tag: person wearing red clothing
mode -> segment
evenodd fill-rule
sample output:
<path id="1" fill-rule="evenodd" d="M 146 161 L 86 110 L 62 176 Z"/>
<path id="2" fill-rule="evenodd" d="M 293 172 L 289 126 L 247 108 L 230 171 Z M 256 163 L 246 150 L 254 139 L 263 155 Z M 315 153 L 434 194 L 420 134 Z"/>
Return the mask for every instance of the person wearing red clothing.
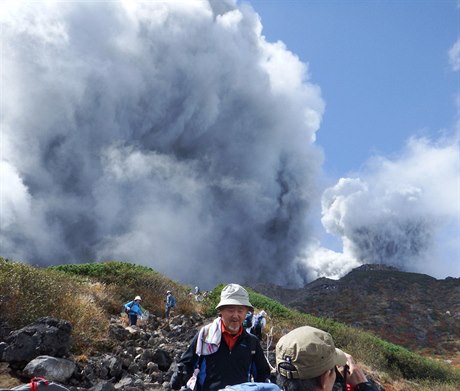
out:
<path id="1" fill-rule="evenodd" d="M 187 350 L 182 356 L 177 365 L 177 369 L 171 379 L 171 388 L 177 390 L 187 382 L 189 388 L 193 388 L 194 382 L 198 391 L 217 391 L 228 386 L 252 381 L 259 382 L 264 382 L 270 377 L 270 367 L 264 355 L 262 348 L 258 339 L 243 328 L 242 324 L 248 310 L 255 310 L 249 301 L 249 295 L 243 287 L 237 284 L 229 284 L 222 290 L 220 301 L 216 308 L 220 316 L 211 323 L 203 327 L 195 336 Z"/>

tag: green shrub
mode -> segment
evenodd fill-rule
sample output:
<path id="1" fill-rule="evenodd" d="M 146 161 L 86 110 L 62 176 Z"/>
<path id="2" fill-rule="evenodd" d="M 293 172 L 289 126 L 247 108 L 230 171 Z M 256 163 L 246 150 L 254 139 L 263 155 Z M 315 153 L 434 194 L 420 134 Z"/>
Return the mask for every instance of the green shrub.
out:
<path id="1" fill-rule="evenodd" d="M 113 293 L 113 297 L 117 300 L 111 300 L 111 305 L 106 305 L 101 303 L 109 313 L 114 314 L 120 313 L 121 305 L 131 300 L 137 295 L 142 296 L 142 306 L 157 316 L 162 316 L 164 313 L 164 302 L 167 290 L 172 290 L 177 300 L 177 311 L 185 314 L 189 314 L 195 311 L 195 303 L 189 296 L 190 288 L 169 279 L 149 267 L 137 265 L 131 263 L 115 261 L 98 263 L 74 264 L 56 266 L 51 268 L 61 271 L 67 274 L 84 278 L 90 281 L 105 284 Z"/>
<path id="2" fill-rule="evenodd" d="M 66 299 L 66 296 L 72 295 L 76 288 L 77 282 L 71 278 L 63 275 L 57 271 L 51 272 L 44 269 L 39 269 L 21 263 L 9 262 L 0 257 L 0 309 L 3 318 L 9 322 L 13 327 L 21 327 L 43 316 L 47 316 L 55 312 L 56 308 L 59 308 Z"/>
<path id="3" fill-rule="evenodd" d="M 2 317 L 12 328 L 21 328 L 35 321 L 39 318 L 48 316 L 66 320 L 72 324 L 72 334 L 75 351 L 82 351 L 94 346 L 94 343 L 105 338 L 109 322 L 107 313 L 96 304 L 91 293 L 91 288 L 76 279 L 57 270 L 52 270 L 37 268 L 20 263 L 11 262 L 0 257 L 0 310 Z"/>

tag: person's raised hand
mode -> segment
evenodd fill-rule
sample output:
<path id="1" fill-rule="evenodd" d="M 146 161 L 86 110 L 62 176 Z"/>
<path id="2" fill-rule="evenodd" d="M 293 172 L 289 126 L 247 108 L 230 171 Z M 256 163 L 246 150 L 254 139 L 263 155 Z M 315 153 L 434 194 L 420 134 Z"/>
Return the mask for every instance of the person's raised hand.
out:
<path id="1" fill-rule="evenodd" d="M 363 371 L 357 364 L 353 357 L 347 353 L 345 353 L 345 354 L 347 358 L 347 363 L 349 367 L 348 372 L 347 379 L 347 383 L 352 384 L 350 385 L 355 386 L 358 384 L 367 382 L 367 378 L 364 373 Z"/>

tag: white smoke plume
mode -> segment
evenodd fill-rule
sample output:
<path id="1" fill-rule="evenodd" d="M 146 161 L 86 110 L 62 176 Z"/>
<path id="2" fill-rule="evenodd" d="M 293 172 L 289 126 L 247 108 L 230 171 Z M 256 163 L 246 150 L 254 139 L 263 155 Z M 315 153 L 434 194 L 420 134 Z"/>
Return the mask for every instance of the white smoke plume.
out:
<path id="1" fill-rule="evenodd" d="M 340 278 L 354 267 L 368 263 L 391 265 L 403 270 L 425 273 L 438 278 L 460 277 L 460 100 L 457 91 L 456 98 L 457 117 L 452 128 L 444 130 L 438 140 L 415 138 L 410 139 L 401 155 L 391 158 L 377 156 L 369 161 L 362 171 L 348 178 L 341 178 L 335 185 L 324 191 L 322 198 L 322 223 L 327 232 L 342 239 L 342 253 L 324 248 L 321 244 L 311 241 L 301 257 L 308 274 L 307 280 L 321 277 Z M 459 71 L 460 43 L 458 39 L 448 52 L 449 62 L 454 73 Z"/>
<path id="2" fill-rule="evenodd" d="M 317 195 L 315 183 L 323 157 L 313 143 L 325 107 L 318 87 L 309 81 L 308 68 L 280 42 L 270 43 L 263 38 L 260 19 L 251 8 L 228 1 L 137 1 L 103 2 L 4 2 L 0 12 L 2 35 L 0 201 L 0 256 L 41 265 L 118 259 L 148 265 L 180 281 L 210 285 L 222 281 L 268 281 L 284 284 L 299 283 L 307 277 L 297 260 L 300 250 L 308 242 L 309 230 L 306 221 L 311 202 Z"/>
<path id="3" fill-rule="evenodd" d="M 340 179 L 337 184 L 324 192 L 322 199 L 322 222 L 327 231 L 342 238 L 343 252 L 339 253 L 319 247 L 314 248 L 304 257 L 310 268 L 310 278 L 325 275 L 335 278 L 340 277 L 352 267 L 360 264 L 371 263 L 392 265 L 407 271 L 423 272 L 439 278 L 460 275 L 460 169 L 460 161 L 458 135 L 454 139 L 431 141 L 424 139 L 411 139 L 402 155 L 392 159 L 377 157 L 372 160 L 365 171 L 354 177 Z"/>

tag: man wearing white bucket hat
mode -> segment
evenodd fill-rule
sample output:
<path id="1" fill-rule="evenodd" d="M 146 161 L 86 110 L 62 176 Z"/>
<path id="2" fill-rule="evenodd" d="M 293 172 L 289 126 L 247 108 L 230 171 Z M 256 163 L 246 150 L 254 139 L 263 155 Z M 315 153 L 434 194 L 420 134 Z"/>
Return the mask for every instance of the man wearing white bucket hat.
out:
<path id="1" fill-rule="evenodd" d="M 187 350 L 180 359 L 175 372 L 171 380 L 171 387 L 177 390 L 186 383 L 188 388 L 203 391 L 212 391 L 222 389 L 229 385 L 233 385 L 250 381 L 264 382 L 270 377 L 270 367 L 263 353 L 259 340 L 254 336 L 250 334 L 241 326 L 248 310 L 255 310 L 249 301 L 249 295 L 243 287 L 237 284 L 229 284 L 222 290 L 219 304 L 216 307 L 220 316 L 210 324 L 203 327 L 194 338 Z"/>

